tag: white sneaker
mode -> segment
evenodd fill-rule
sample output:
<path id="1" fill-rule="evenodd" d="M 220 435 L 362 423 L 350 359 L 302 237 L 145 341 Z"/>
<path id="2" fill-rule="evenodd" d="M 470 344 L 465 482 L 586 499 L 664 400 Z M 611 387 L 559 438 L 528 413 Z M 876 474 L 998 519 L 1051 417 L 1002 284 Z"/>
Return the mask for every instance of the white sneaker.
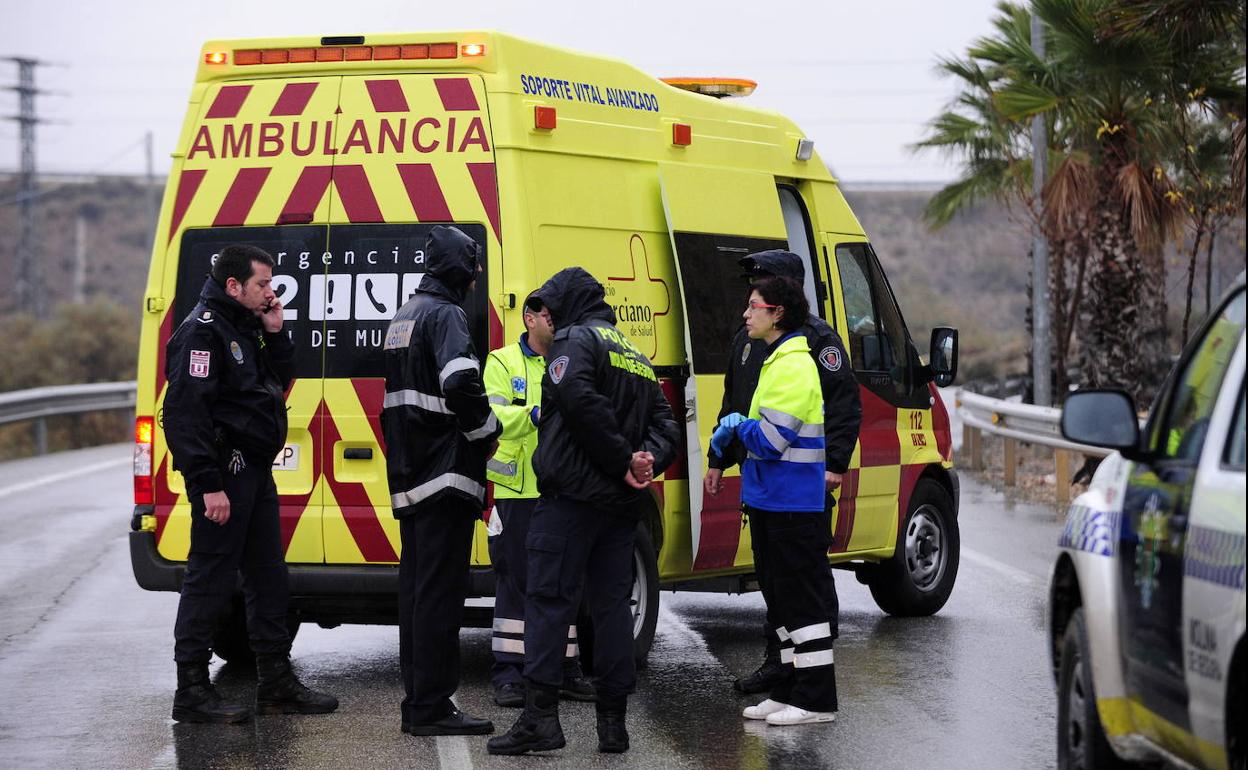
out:
<path id="1" fill-rule="evenodd" d="M 787 706 L 782 709 L 771 711 L 766 717 L 767 724 L 775 726 L 782 726 L 831 722 L 835 721 L 836 712 L 822 712 L 810 711 L 794 706 Z"/>
<path id="2" fill-rule="evenodd" d="M 786 704 L 769 699 L 767 699 L 756 705 L 747 707 L 743 711 L 743 717 L 747 719 L 758 720 L 766 720 L 771 714 L 791 708 Z"/>

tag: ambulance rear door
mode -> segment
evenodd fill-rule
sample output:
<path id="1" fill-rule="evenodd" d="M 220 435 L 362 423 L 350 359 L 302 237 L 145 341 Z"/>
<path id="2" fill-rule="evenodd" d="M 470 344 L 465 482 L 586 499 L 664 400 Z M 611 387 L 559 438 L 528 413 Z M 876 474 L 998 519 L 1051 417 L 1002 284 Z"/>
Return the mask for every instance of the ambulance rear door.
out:
<path id="1" fill-rule="evenodd" d="M 774 177 L 767 173 L 660 163 L 662 196 L 676 261 L 683 306 L 685 343 L 690 371 L 685 392 L 693 566 L 695 572 L 723 570 L 752 562 L 748 538 L 742 535 L 739 468 L 726 472 L 722 492 L 711 498 L 702 489 L 710 437 L 716 427 L 723 391 L 723 377 L 729 366 L 730 340 L 740 327 L 749 292 L 737 260 L 751 252 L 787 247 L 786 229 Z"/>
<path id="2" fill-rule="evenodd" d="M 288 563 L 320 563 L 324 557 L 319 476 L 319 414 L 323 398 L 321 358 L 311 347 L 305 293 L 301 293 L 299 274 L 317 262 L 327 246 L 329 200 L 301 195 L 310 167 L 321 166 L 332 151 L 340 77 L 265 79 L 207 84 L 199 95 L 199 108 L 176 156 L 171 178 L 172 209 L 163 237 L 165 265 L 163 296 L 173 298 L 161 328 L 158 397 L 164 398 L 163 350 L 169 335 L 194 307 L 215 257 L 226 244 L 256 245 L 275 257 L 273 289 L 285 306 L 285 327 L 296 345 L 296 376 L 286 397 L 288 431 L 285 449 L 274 461 L 274 477 L 279 495 L 281 530 Z M 181 475 L 172 471 L 162 435 L 158 434 L 155 458 L 158 550 L 167 559 L 184 560 L 189 544 L 189 504 Z M 232 365 L 243 354 L 236 350 L 225 364 Z"/>
<path id="3" fill-rule="evenodd" d="M 384 396 L 383 340 L 390 320 L 421 283 L 425 268 L 423 247 L 430 231 L 436 224 L 453 224 L 482 245 L 483 271 L 464 305 L 479 358 L 490 349 L 491 319 L 498 320 L 489 303 L 490 264 L 499 265 L 499 212 L 493 149 L 484 83 L 480 76 L 446 73 L 349 76 L 342 78 L 332 172 L 333 189 L 324 275 L 314 276 L 308 288 L 313 318 L 324 326 L 319 346 L 324 362 L 323 447 L 326 485 L 323 523 L 326 562 L 338 564 L 389 563 L 397 561 L 400 545 L 398 522 L 392 517 L 380 417 Z"/>

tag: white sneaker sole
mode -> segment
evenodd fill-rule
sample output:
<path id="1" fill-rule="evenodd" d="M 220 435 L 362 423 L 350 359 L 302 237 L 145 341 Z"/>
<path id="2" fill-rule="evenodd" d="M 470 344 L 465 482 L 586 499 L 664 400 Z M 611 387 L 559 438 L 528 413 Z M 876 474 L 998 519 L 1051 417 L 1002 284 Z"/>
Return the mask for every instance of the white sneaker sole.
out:
<path id="1" fill-rule="evenodd" d="M 762 704 L 748 707 L 742 711 L 742 716 L 747 719 L 760 721 L 764 721 L 772 714 L 782 711 L 789 706 L 782 705 L 778 708 L 762 712 L 757 710 Z"/>
<path id="2" fill-rule="evenodd" d="M 836 714 L 832 711 L 827 713 L 814 713 L 795 719 L 773 719 L 774 714 L 768 716 L 766 720 L 768 725 L 775 726 L 793 726 L 809 724 L 826 723 L 834 722 L 836 718 Z"/>

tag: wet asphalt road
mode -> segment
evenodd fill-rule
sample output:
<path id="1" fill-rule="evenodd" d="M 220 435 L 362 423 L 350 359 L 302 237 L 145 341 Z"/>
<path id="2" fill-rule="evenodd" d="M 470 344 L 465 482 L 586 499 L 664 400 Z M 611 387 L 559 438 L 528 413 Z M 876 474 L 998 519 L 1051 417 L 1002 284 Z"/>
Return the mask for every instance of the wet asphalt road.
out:
<path id="1" fill-rule="evenodd" d="M 398 768 L 402 767 L 875 768 L 1044 768 L 1054 766 L 1054 698 L 1042 633 L 1047 572 L 1060 526 L 1053 507 L 1008 504 L 1001 495 L 963 475 L 961 522 L 963 556 L 957 587 L 942 613 L 927 619 L 886 618 L 850 573 L 836 572 L 842 610 L 836 660 L 841 709 L 835 724 L 777 728 L 740 719 L 740 708 L 756 701 L 732 693 L 733 676 L 753 669 L 761 654 L 761 597 L 665 592 L 654 648 L 630 705 L 631 752 L 618 756 L 597 755 L 592 704 L 567 703 L 561 713 L 569 747 L 542 758 L 491 758 L 481 738 L 415 738 L 399 733 L 397 633 L 393 627 L 302 628 L 292 650 L 298 671 L 307 684 L 336 693 L 343 703 L 337 714 L 313 717 L 264 717 L 247 726 L 176 725 L 169 717 L 174 675 L 171 632 L 177 597 L 138 590 L 130 570 L 126 536 L 130 509 L 129 446 L 114 446 L 0 465 L 0 768 Z M 456 701 L 468 711 L 490 717 L 504 730 L 519 712 L 494 707 L 488 686 L 489 636 L 485 630 L 463 631 L 463 682 Z M 248 699 L 254 684 L 228 666 L 213 664 L 218 684 L 227 695 Z"/>

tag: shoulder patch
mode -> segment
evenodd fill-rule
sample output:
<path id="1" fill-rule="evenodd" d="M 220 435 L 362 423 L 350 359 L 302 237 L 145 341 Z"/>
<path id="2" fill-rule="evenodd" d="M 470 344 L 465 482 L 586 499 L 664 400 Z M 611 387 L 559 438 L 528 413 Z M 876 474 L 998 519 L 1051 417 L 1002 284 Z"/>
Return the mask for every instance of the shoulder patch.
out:
<path id="1" fill-rule="evenodd" d="M 560 356 L 550 363 L 548 368 L 551 379 L 555 384 L 560 383 L 564 376 L 569 362 L 569 356 Z"/>
<path id="2" fill-rule="evenodd" d="M 243 362 L 243 353 L 238 341 L 231 341 L 230 346 L 231 354 L 236 362 L 240 364 Z"/>
<path id="3" fill-rule="evenodd" d="M 512 378 L 511 382 L 513 391 L 522 394 L 526 393 L 527 387 L 527 378 L 517 376 Z"/>
<path id="4" fill-rule="evenodd" d="M 410 320 L 405 320 L 401 321 L 393 321 L 389 326 L 384 344 L 384 350 L 407 348 L 409 345 L 414 326 L 414 322 Z"/>
<path id="5" fill-rule="evenodd" d="M 827 346 L 818 355 L 818 362 L 825 368 L 833 372 L 839 371 L 842 365 L 842 357 L 839 349 L 834 346 Z"/>
<path id="6" fill-rule="evenodd" d="M 210 370 L 210 361 L 211 355 L 210 351 L 191 350 L 190 353 L 188 372 L 190 376 L 198 378 L 208 378 Z"/>

